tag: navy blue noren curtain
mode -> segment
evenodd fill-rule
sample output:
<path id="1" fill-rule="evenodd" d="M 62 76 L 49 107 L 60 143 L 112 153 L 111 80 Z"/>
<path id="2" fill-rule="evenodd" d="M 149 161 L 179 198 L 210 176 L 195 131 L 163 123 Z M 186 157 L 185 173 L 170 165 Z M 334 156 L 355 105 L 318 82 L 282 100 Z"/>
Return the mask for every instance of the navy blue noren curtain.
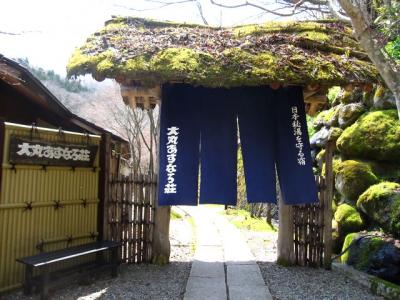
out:
<path id="1" fill-rule="evenodd" d="M 217 204 L 236 205 L 237 201 L 237 139 L 236 98 L 233 90 L 220 88 L 208 89 L 204 88 L 201 94 L 202 98 L 201 117 L 201 169 L 200 192 L 200 204 Z"/>
<path id="2" fill-rule="evenodd" d="M 239 124 L 248 202 L 276 202 L 276 170 L 278 175 L 283 198 L 285 204 L 304 204 L 318 202 L 316 183 L 313 175 L 302 88 L 294 86 L 273 90 L 269 87 L 248 87 L 229 89 L 195 87 L 183 84 L 163 85 L 163 99 L 161 113 L 159 205 L 197 205 L 198 197 L 199 162 L 201 167 L 200 194 L 200 203 L 208 203 L 236 205 L 237 199 L 237 120 Z"/>
<path id="3" fill-rule="evenodd" d="M 315 179 L 312 168 L 312 163 L 305 111 L 302 88 L 298 86 L 289 86 L 275 91 L 275 103 L 276 142 L 276 166 L 280 184 L 283 200 L 287 204 L 291 205 L 300 204 L 308 204 L 318 202 L 318 197 Z"/>
<path id="4" fill-rule="evenodd" d="M 197 205 L 198 193 L 199 152 L 200 136 L 200 99 L 196 88 L 189 85 L 181 84 L 163 85 L 162 94 L 160 129 L 160 150 L 159 157 L 160 161 L 159 180 L 159 205 Z"/>
<path id="5" fill-rule="evenodd" d="M 238 116 L 240 139 L 245 177 L 247 200 L 250 203 L 264 202 L 271 203 L 276 203 L 275 147 L 274 130 L 275 129 L 274 118 L 275 111 L 273 110 L 274 92 L 270 87 L 249 87 L 247 88 L 242 88 L 237 93 L 241 95 L 238 106 Z"/>

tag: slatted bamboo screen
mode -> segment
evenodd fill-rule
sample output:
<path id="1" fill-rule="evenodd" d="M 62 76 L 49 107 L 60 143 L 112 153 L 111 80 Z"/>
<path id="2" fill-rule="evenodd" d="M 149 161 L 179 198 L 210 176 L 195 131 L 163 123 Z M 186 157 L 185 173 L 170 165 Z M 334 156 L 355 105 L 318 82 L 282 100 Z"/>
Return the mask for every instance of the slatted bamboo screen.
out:
<path id="1" fill-rule="evenodd" d="M 153 175 L 132 175 L 128 176 L 116 175 L 112 175 L 109 181 L 109 195 L 107 203 L 109 231 L 107 235 L 113 240 L 122 242 L 120 257 L 124 263 L 133 263 L 150 262 L 152 255 L 152 242 L 154 219 L 154 203 L 156 196 L 156 177 Z"/>
<path id="2" fill-rule="evenodd" d="M 19 286 L 23 279 L 23 266 L 15 262 L 16 258 L 37 254 L 41 251 L 55 250 L 92 241 L 98 235 L 97 228 L 99 161 L 99 152 L 94 163 L 94 168 L 48 167 L 21 165 L 10 165 L 8 158 L 8 151 L 10 136 L 14 135 L 29 138 L 33 135 L 41 140 L 62 143 L 78 144 L 89 143 L 95 145 L 99 145 L 101 137 L 92 135 L 88 136 L 80 133 L 66 132 L 61 133 L 57 130 L 42 128 L 32 129 L 31 127 L 9 123 L 5 123 L 4 142 L 0 145 L 3 149 L 3 156 L 0 198 L 0 293 Z"/>

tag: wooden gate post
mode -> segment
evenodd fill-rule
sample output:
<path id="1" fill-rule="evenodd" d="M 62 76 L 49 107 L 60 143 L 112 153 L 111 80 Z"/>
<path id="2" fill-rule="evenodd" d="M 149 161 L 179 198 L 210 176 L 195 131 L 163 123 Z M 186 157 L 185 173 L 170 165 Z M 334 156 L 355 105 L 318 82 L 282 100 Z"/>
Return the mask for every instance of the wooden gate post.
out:
<path id="1" fill-rule="evenodd" d="M 282 197 L 280 194 L 279 201 L 279 229 L 278 233 L 277 254 L 277 263 L 284 266 L 293 265 L 294 263 L 294 258 L 293 239 L 294 233 L 293 226 L 293 210 L 292 206 L 284 204 Z"/>
<path id="2" fill-rule="evenodd" d="M 171 206 L 159 206 L 158 201 L 159 179 L 158 177 L 156 188 L 156 198 L 154 202 L 155 208 L 154 222 L 152 259 L 153 263 L 158 264 L 165 264 L 169 262 L 170 254 L 171 251 L 169 235 L 170 220 Z M 159 165 L 160 159 L 159 157 L 161 144 L 159 143 L 157 151 L 157 173 L 159 178 Z M 159 90 L 158 95 L 160 95 L 159 110 L 161 114 L 162 99 L 161 98 L 161 87 L 158 87 Z M 160 141 L 160 123 L 157 127 L 158 129 L 158 141 Z"/>
<path id="3" fill-rule="evenodd" d="M 98 223 L 99 239 L 110 239 L 108 228 L 108 208 L 107 204 L 109 195 L 109 186 L 110 170 L 111 148 L 111 135 L 108 133 L 104 133 L 101 138 L 100 155 L 100 166 L 101 170 L 99 178 L 99 200 L 100 198 L 98 213 Z"/>
<path id="4" fill-rule="evenodd" d="M 170 218 L 171 206 L 159 206 L 156 198 L 155 205 L 154 227 L 153 236 L 153 249 L 152 253 L 153 257 L 152 259 L 153 263 L 158 264 L 165 264 L 169 262 L 170 252 L 169 228 L 170 222 Z"/>
<path id="5" fill-rule="evenodd" d="M 334 142 L 329 141 L 326 146 L 325 157 L 325 179 L 326 185 L 325 194 L 325 200 L 323 210 L 324 230 L 324 258 L 323 262 L 325 269 L 331 269 L 332 243 L 332 204 L 334 183 L 333 166 L 333 152 L 335 147 Z"/>

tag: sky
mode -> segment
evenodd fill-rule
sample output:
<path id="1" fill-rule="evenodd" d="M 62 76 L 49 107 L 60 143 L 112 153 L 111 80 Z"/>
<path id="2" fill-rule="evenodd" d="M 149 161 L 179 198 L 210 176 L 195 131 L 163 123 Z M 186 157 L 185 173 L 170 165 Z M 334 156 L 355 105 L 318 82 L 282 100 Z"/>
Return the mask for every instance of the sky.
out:
<path id="1" fill-rule="evenodd" d="M 112 15 L 145 17 L 162 20 L 167 20 L 194 23 L 203 23 L 197 8 L 193 3 L 174 5 L 158 9 L 159 4 L 146 2 L 145 0 L 17 0 L 3 0 L 0 7 L 0 33 L 0 53 L 10 58 L 28 58 L 32 65 L 46 69 L 52 69 L 61 75 L 65 75 L 67 62 L 75 48 L 81 46 L 90 35 L 101 28 L 106 20 L 110 19 Z M 277 18 L 266 15 L 254 8 L 226 9 L 221 9 L 211 5 L 209 0 L 200 0 L 208 22 L 212 25 L 230 26 L 247 23 L 257 23 Z M 229 3 L 242 3 L 242 0 L 233 0 Z"/>

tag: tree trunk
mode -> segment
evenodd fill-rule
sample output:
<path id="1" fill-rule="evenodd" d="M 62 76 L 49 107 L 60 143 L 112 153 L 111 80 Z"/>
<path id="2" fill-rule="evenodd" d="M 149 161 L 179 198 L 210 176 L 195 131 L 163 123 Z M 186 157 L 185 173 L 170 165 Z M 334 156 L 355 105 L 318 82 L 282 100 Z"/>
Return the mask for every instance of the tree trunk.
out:
<path id="1" fill-rule="evenodd" d="M 363 6 L 367 5 L 367 1 L 360 1 L 357 6 L 350 0 L 338 0 L 341 6 L 347 14 L 350 17 L 355 34 L 361 46 L 365 51 L 379 72 L 388 87 L 392 92 L 395 97 L 398 114 L 400 120 L 400 72 L 396 71 L 391 67 L 391 63 L 389 59 L 387 59 L 382 51 L 382 47 L 376 42 L 379 33 L 376 29 L 372 29 L 365 15 L 365 10 Z"/>

